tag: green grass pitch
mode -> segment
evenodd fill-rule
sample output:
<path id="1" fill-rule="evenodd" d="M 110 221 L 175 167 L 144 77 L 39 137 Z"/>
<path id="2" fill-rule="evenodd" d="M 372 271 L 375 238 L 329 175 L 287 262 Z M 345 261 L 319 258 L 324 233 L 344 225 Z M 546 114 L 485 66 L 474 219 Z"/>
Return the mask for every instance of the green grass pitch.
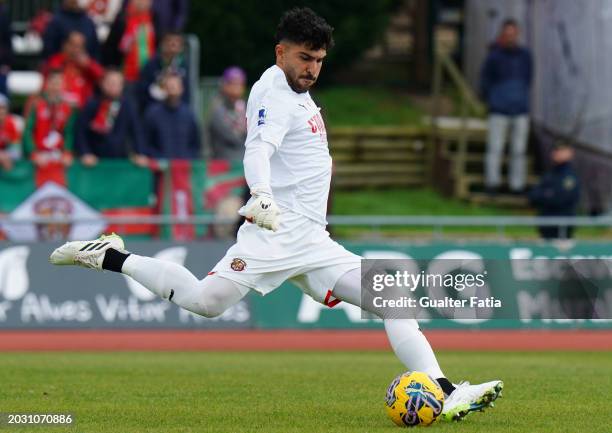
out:
<path id="1" fill-rule="evenodd" d="M 386 418 L 383 405 L 386 386 L 404 368 L 390 352 L 321 352 L 169 353 L 151 352 L 129 353 L 4 353 L 0 354 L 0 412 L 69 412 L 74 414 L 77 423 L 72 427 L 0 427 L 0 431 L 33 432 L 115 432 L 119 433 L 170 432 L 386 432 L 401 431 Z M 612 432 L 612 353 L 518 352 L 499 353 L 485 352 L 439 352 L 439 359 L 451 380 L 465 379 L 479 381 L 502 378 L 505 382 L 504 398 L 498 400 L 495 408 L 469 415 L 462 423 L 435 423 L 428 432 Z"/>

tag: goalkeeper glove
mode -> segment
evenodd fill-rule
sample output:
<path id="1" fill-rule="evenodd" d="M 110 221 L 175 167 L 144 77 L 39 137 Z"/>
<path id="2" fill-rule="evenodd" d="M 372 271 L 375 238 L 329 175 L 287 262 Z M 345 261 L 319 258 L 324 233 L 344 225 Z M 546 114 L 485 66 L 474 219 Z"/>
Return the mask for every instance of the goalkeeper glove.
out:
<path id="1" fill-rule="evenodd" d="M 249 221 L 258 225 L 258 226 L 268 230 L 277 231 L 279 227 L 280 219 L 279 217 L 280 211 L 273 199 L 272 195 L 268 192 L 260 190 L 251 190 L 252 197 L 251 198 L 244 207 L 240 209 L 239 213 Z"/>

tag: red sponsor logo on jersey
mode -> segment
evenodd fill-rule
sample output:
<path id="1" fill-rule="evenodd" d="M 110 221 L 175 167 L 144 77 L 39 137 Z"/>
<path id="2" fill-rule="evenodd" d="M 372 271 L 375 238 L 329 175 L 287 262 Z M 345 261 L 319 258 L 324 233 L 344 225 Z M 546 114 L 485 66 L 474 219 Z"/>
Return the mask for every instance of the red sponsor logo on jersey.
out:
<path id="1" fill-rule="evenodd" d="M 321 135 L 326 134 L 326 129 L 322 118 L 320 114 L 318 113 L 310 119 L 308 121 L 312 133 L 317 133 L 318 131 Z"/>

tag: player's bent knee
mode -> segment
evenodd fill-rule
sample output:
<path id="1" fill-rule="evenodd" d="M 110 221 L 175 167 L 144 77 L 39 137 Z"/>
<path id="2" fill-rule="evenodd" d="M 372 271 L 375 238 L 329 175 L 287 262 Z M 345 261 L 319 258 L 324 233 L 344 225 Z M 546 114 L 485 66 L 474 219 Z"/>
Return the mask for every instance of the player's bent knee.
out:
<path id="1" fill-rule="evenodd" d="M 229 307 L 225 305 L 217 304 L 211 304 L 213 305 L 208 305 L 204 306 L 199 313 L 201 315 L 207 318 L 213 318 L 218 317 L 224 313 Z"/>
<path id="2" fill-rule="evenodd" d="M 221 315 L 231 306 L 224 297 L 218 295 L 213 293 L 204 294 L 204 296 L 197 302 L 196 313 L 204 317 L 209 318 L 213 318 L 217 317 Z"/>
<path id="3" fill-rule="evenodd" d="M 207 278 L 201 282 L 201 286 L 199 298 L 199 309 L 198 314 L 208 318 L 212 318 L 220 316 L 227 310 L 237 303 L 248 291 L 248 289 L 244 289 L 232 281 L 217 277 Z"/>
<path id="4" fill-rule="evenodd" d="M 226 310 L 210 309 L 202 309 L 197 312 L 197 314 L 206 318 L 212 319 L 213 318 L 219 317 Z"/>

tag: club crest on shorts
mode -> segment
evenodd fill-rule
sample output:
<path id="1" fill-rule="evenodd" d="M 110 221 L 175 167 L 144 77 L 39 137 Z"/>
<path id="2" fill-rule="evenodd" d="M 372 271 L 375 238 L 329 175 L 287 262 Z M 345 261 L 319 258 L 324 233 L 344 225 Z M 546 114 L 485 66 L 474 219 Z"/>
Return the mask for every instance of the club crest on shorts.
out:
<path id="1" fill-rule="evenodd" d="M 243 260 L 239 258 L 234 258 L 231 263 L 230 266 L 233 271 L 237 271 L 238 272 L 243 271 L 246 267 L 246 262 Z"/>

